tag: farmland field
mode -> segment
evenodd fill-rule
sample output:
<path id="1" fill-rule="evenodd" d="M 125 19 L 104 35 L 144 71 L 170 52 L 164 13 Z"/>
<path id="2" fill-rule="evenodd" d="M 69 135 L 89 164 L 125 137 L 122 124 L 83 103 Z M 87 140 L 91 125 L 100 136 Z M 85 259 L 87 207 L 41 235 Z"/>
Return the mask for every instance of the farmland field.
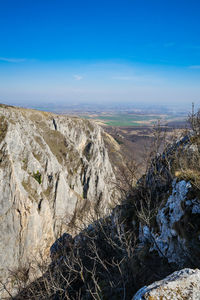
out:
<path id="1" fill-rule="evenodd" d="M 92 114 L 87 115 L 83 115 L 82 117 L 88 119 L 92 119 L 100 123 L 101 125 L 119 127 L 129 127 L 152 126 L 158 122 L 159 119 L 162 124 L 164 124 L 171 121 L 184 121 L 184 118 L 177 115 L 160 115 L 136 114 L 126 114 L 124 113 L 120 114 L 116 114 L 112 113 L 114 114 L 108 114 L 90 115 Z"/>
<path id="2" fill-rule="evenodd" d="M 146 160 L 145 158 L 153 145 L 155 137 L 155 131 L 158 125 L 162 133 L 161 133 L 163 144 L 166 142 L 172 142 L 181 136 L 187 126 L 186 115 L 170 113 L 162 113 L 134 112 L 125 111 L 121 112 L 109 112 L 104 111 L 100 112 L 91 112 L 79 114 L 80 117 L 95 121 L 106 130 L 105 131 L 111 135 L 118 144 L 121 153 L 125 160 L 130 161 L 136 161 L 141 166 L 138 170 L 138 176 L 140 177 L 146 169 Z M 114 164 L 120 163 L 115 156 L 114 160 Z M 160 151 L 162 151 L 162 147 L 161 145 Z"/>

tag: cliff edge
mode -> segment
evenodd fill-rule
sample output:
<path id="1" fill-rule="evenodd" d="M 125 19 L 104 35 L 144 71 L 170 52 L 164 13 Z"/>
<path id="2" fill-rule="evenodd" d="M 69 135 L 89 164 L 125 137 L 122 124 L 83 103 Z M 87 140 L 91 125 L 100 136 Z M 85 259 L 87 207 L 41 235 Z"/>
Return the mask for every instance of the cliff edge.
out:
<path id="1" fill-rule="evenodd" d="M 111 182 L 115 179 L 103 138 L 103 130 L 96 124 L 80 118 L 57 115 L 51 113 L 1 105 L 0 110 L 0 224 L 1 228 L 0 235 L 0 280 L 3 284 L 8 276 L 9 271 L 27 267 L 27 272 L 32 272 L 28 263 L 39 256 L 44 257 L 48 255 L 50 246 L 56 238 L 66 230 L 66 226 L 80 218 L 87 223 L 88 212 L 98 206 L 104 214 L 114 196 Z"/>

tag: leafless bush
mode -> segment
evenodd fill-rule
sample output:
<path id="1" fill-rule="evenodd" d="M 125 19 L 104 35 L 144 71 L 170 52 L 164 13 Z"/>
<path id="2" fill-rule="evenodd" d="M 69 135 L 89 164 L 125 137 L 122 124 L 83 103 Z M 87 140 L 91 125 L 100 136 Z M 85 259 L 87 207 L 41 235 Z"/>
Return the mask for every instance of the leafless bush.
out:
<path id="1" fill-rule="evenodd" d="M 133 232 L 124 230 L 125 220 L 119 219 L 113 215 L 95 222 L 73 239 L 69 237 L 61 242 L 60 240 L 60 252 L 58 248 L 52 258 L 52 262 L 47 271 L 43 273 L 43 276 L 24 289 L 21 289 L 21 282 L 19 285 L 19 291 L 18 296 L 14 299 L 100 299 L 128 299 L 132 296 L 134 287 L 134 270 L 131 265 L 133 258 L 137 241 Z"/>
<path id="2" fill-rule="evenodd" d="M 195 114 L 194 109 L 194 103 L 192 106 L 192 111 L 193 112 L 189 113 L 188 118 L 188 122 L 194 134 L 194 135 L 199 136 L 200 134 L 200 108 Z"/>
<path id="3" fill-rule="evenodd" d="M 142 285 L 162 277 L 163 273 L 162 269 L 159 264 L 155 266 L 152 257 L 150 264 L 148 261 L 148 245 L 140 249 L 138 245 L 139 228 L 140 224 L 147 225 L 150 229 L 154 224 L 156 215 L 159 208 L 162 204 L 164 194 L 169 189 L 169 185 L 172 179 L 171 169 L 171 160 L 173 155 L 169 152 L 164 140 L 164 136 L 159 126 L 154 132 L 154 143 L 147 155 L 148 170 L 140 180 L 138 180 L 137 170 L 140 166 L 133 161 L 124 165 L 115 184 L 117 190 L 121 192 L 122 198 L 122 205 L 117 206 L 113 211 L 109 217 L 102 216 L 100 205 L 93 208 L 93 213 L 88 214 L 88 219 L 84 219 L 86 223 L 92 223 L 88 228 L 81 220 L 81 214 L 75 213 L 76 223 L 72 222 L 71 227 L 79 226 L 80 234 L 73 238 L 68 234 L 57 240 L 56 249 L 51 251 L 52 262 L 47 269 L 41 263 L 40 268 L 42 276 L 31 283 L 26 281 L 24 276 L 17 276 L 18 295 L 13 299 L 50 299 L 87 300 L 96 299 L 100 300 L 105 299 L 131 299 L 133 295 Z M 156 263 L 161 258 L 156 257 Z M 163 151 L 161 156 L 161 146 Z M 77 221 L 80 216 L 80 222 Z"/>
<path id="4" fill-rule="evenodd" d="M 186 142 L 179 146 L 175 154 L 174 169 L 174 174 L 179 180 L 183 179 L 187 181 L 190 181 L 194 188 L 200 190 L 200 108 L 195 114 L 194 109 L 194 104 L 192 107 L 192 112 L 188 116 L 188 122 L 190 126 L 190 130 L 187 134 Z"/>

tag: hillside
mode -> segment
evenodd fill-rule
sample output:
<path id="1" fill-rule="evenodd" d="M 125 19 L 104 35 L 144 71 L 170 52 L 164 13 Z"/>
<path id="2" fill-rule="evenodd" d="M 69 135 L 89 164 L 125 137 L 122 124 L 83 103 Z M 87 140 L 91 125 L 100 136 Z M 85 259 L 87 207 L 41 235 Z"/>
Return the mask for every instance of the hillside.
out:
<path id="1" fill-rule="evenodd" d="M 161 296 L 167 299 L 199 299 L 200 279 L 199 270 L 192 270 L 200 267 L 200 217 L 200 203 L 199 199 L 200 181 L 200 129 L 198 115 L 193 117 L 192 122 L 193 132 L 165 147 L 161 154 L 152 148 L 154 155 L 145 174 L 136 183 L 135 178 L 135 165 L 123 165 L 122 186 L 115 176 L 120 169 L 113 162 L 120 162 L 119 145 L 96 124 L 81 119 L 24 109 L 1 106 L 1 229 L 1 274 L 2 298 L 23 299 L 38 299 L 99 300 L 116 299 L 159 300 Z M 118 201 L 121 188 L 121 202 L 108 212 L 108 208 Z"/>
<path id="2" fill-rule="evenodd" d="M 199 271 L 190 269 L 200 268 L 200 246 L 199 237 L 200 229 L 199 225 L 200 215 L 199 189 L 200 159 L 200 136 L 198 131 L 177 141 L 172 145 L 168 146 L 162 154 L 158 154 L 152 161 L 147 173 L 141 178 L 120 205 L 116 206 L 109 216 L 96 220 L 74 237 L 66 233 L 54 242 L 50 250 L 51 256 L 51 263 L 45 266 L 42 276 L 23 289 L 19 289 L 18 296 L 14 299 L 100 299 L 150 300 L 169 299 L 199 299 L 200 282 Z"/>
<path id="3" fill-rule="evenodd" d="M 38 267 L 32 264 L 33 258 L 38 261 L 41 257 L 45 260 L 48 256 L 49 248 L 54 240 L 70 227 L 72 232 L 76 232 L 76 226 L 80 225 L 79 219 L 86 224 L 89 222 L 89 213 L 93 211 L 98 207 L 104 215 L 112 201 L 116 198 L 112 183 L 116 179 L 113 171 L 103 139 L 103 130 L 93 122 L 73 117 L 62 116 L 44 112 L 1 105 L 0 110 L 0 218 L 0 280 L 2 284 L 1 290 L 5 290 L 2 285 L 8 281 L 9 270 L 17 272 L 18 268 L 25 269 L 28 277 L 37 273 Z M 12 278 L 7 286 L 12 288 L 15 284 Z"/>

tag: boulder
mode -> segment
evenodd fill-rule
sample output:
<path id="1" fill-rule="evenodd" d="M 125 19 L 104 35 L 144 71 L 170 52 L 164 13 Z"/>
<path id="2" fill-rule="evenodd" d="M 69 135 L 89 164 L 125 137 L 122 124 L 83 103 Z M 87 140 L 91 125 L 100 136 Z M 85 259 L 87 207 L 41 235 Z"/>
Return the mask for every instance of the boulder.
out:
<path id="1" fill-rule="evenodd" d="M 171 299 L 178 300 L 200 300 L 200 269 L 194 269 L 196 270 L 186 268 L 182 270 L 174 272 L 174 273 L 168 276 L 164 279 L 156 282 L 148 286 L 145 286 L 138 291 L 135 295 L 132 300 L 173 300 Z"/>

